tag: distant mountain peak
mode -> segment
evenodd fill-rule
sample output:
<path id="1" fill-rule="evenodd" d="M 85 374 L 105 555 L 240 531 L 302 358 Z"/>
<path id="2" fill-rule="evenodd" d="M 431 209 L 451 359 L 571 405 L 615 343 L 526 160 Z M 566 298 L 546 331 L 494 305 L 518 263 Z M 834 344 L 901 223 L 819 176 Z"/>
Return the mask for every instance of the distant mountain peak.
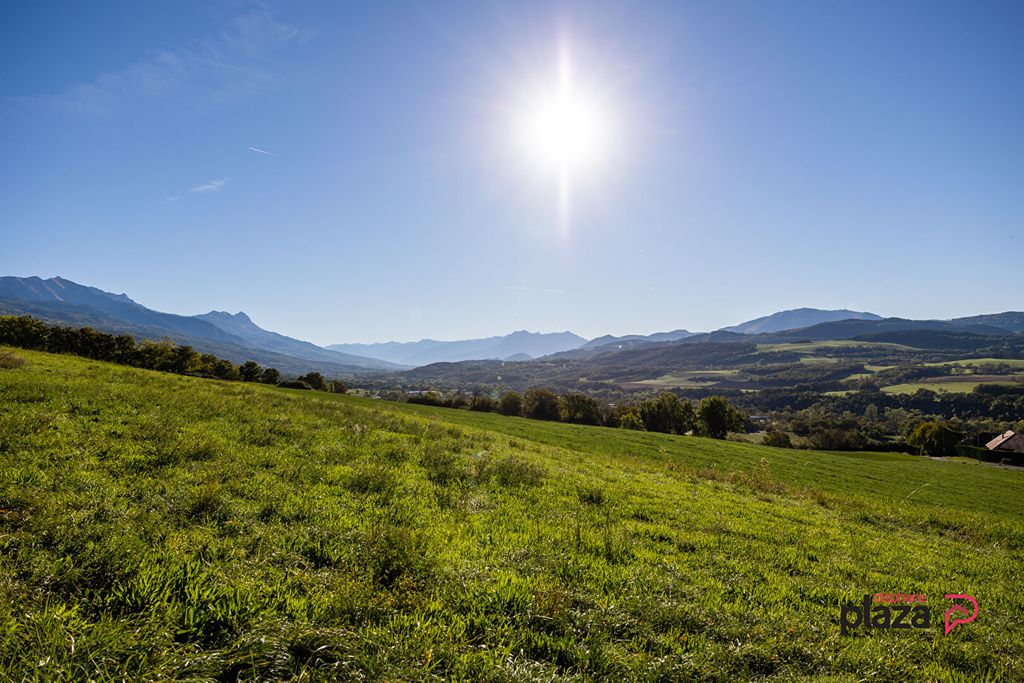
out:
<path id="1" fill-rule="evenodd" d="M 243 311 L 233 314 L 226 311 L 211 310 L 210 312 L 197 317 L 229 319 L 250 324 L 254 324 L 250 317 Z"/>
<path id="2" fill-rule="evenodd" d="M 850 319 L 865 320 L 881 320 L 882 317 L 870 312 L 862 312 L 845 309 L 828 310 L 805 307 L 781 311 L 732 326 L 721 328 L 718 332 L 734 332 L 744 334 L 754 334 L 779 332 L 803 328 L 824 323 Z"/>

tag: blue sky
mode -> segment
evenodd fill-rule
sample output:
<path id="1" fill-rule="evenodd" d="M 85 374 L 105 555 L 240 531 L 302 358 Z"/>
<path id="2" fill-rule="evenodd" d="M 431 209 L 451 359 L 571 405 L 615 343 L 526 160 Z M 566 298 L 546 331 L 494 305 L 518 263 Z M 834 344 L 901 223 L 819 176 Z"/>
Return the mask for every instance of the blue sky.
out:
<path id="1" fill-rule="evenodd" d="M 910 317 L 945 317 L 1024 308 L 1024 282 L 1017 265 L 1024 242 L 1024 4 L 1017 2 L 588 2 L 357 3 L 133 2 L 73 3 L 5 2 L 0 7 L 0 274 L 61 276 L 130 296 L 151 308 L 180 313 L 245 310 L 262 326 L 321 343 L 488 336 L 520 329 L 576 332 L 584 336 L 718 327 L 788 307 L 844 307 Z M 510 114 L 522 106 L 523 92 L 547 85 L 563 51 L 571 52 L 574 74 L 600 97 L 615 130 L 603 163 L 573 179 L 569 222 L 559 219 L 557 182 L 523 159 L 511 143 Z"/>

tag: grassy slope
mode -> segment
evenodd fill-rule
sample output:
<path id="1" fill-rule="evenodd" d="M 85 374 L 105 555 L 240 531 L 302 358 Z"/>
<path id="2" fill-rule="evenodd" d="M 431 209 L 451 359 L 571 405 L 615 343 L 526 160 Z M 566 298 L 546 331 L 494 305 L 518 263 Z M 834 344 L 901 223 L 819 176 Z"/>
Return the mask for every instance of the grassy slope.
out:
<path id="1" fill-rule="evenodd" d="M 629 679 L 805 677 L 976 680 L 982 671 L 1008 677 L 1022 668 L 1018 628 L 1024 617 L 1024 598 L 1019 589 L 1024 531 L 1020 472 L 889 455 L 841 456 L 564 425 L 172 376 L 39 353 L 19 352 L 30 364 L 0 375 L 0 679 L 229 678 L 241 677 L 548 679 L 553 675 Z M 874 591 L 973 593 L 983 606 L 979 621 L 944 637 L 936 630 L 839 636 L 837 602 Z"/>

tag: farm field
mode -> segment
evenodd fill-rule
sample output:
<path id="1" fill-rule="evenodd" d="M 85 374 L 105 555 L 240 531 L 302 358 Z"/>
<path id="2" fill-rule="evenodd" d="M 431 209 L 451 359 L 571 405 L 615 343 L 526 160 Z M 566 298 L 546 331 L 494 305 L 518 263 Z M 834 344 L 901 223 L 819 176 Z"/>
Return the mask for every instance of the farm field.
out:
<path id="1" fill-rule="evenodd" d="M 925 365 L 934 366 L 943 366 L 976 367 L 988 365 L 1001 364 L 1007 365 L 1016 368 L 1024 369 L 1024 359 L 981 358 L 974 358 L 972 359 L 965 359 L 933 363 L 928 363 Z"/>
<path id="2" fill-rule="evenodd" d="M 554 678 L 644 680 L 1012 680 L 1022 668 L 1024 605 L 1018 574 L 1024 558 L 1024 472 L 894 454 L 791 451 L 738 443 L 555 423 L 249 384 L 170 375 L 19 349 L 27 364 L 0 374 L 0 680 L 284 680 L 550 680 Z M 982 606 L 978 620 L 944 637 L 940 627 L 902 632 L 866 630 L 840 635 L 839 604 L 872 592 L 925 592 L 938 608 L 944 593 L 970 593 Z"/>
<path id="3" fill-rule="evenodd" d="M 911 394 L 921 389 L 925 389 L 933 391 L 961 392 L 972 392 L 977 386 L 986 385 L 1007 385 L 1024 382 L 1024 374 L 996 375 L 960 374 L 923 380 L 916 382 L 891 385 L 882 388 L 883 393 Z"/>
<path id="4" fill-rule="evenodd" d="M 757 344 L 758 351 L 775 352 L 788 352 L 812 354 L 823 350 L 827 351 L 831 349 L 863 349 L 867 350 L 876 349 L 914 350 L 912 347 L 900 344 L 885 342 L 870 342 L 855 340 L 827 340 L 811 342 L 792 342 L 765 344 Z"/>
<path id="5" fill-rule="evenodd" d="M 647 388 L 700 388 L 718 385 L 722 381 L 734 380 L 739 379 L 739 371 L 728 369 L 714 369 L 710 370 L 704 370 L 682 371 L 647 380 L 621 383 L 624 387 Z"/>

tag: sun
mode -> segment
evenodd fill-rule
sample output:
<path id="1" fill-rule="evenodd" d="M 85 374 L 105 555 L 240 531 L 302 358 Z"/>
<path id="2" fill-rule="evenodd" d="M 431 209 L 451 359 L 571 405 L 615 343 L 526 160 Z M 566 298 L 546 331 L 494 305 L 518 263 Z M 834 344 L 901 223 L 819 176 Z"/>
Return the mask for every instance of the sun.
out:
<path id="1" fill-rule="evenodd" d="M 524 101 L 519 124 L 520 142 L 530 159 L 543 168 L 563 176 L 592 170 L 601 163 L 608 151 L 609 139 L 609 123 L 606 109 L 598 97 L 576 83 L 569 54 L 563 50 L 560 61 L 557 87 L 549 87 L 547 93 L 538 88 L 539 94 Z"/>

